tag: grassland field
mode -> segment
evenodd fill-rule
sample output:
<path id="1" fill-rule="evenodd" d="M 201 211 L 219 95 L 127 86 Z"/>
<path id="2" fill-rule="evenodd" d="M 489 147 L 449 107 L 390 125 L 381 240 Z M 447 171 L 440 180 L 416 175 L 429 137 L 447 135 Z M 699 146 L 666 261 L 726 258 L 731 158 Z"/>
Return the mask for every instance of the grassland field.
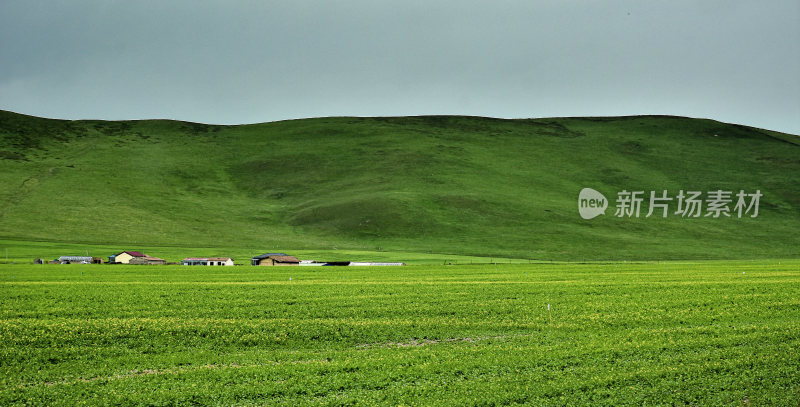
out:
<path id="1" fill-rule="evenodd" d="M 446 116 L 309 119 L 236 126 L 221 126 L 161 120 L 111 122 L 51 120 L 0 111 L 0 240 L 103 245 L 115 250 L 133 250 L 137 247 L 240 248 L 245 254 L 219 253 L 237 258 L 278 250 L 344 250 L 374 252 L 447 253 L 478 257 L 567 261 L 798 258 L 800 243 L 800 136 L 709 120 L 661 116 L 500 120 L 491 118 Z M 620 191 L 667 191 L 674 200 L 680 190 L 761 192 L 759 217 L 686 218 L 675 214 L 677 202 L 671 201 L 671 217 L 646 217 L 646 201 L 641 217 L 613 217 L 616 194 Z M 578 216 L 577 195 L 584 186 L 599 190 L 611 201 L 606 215 L 588 221 Z"/>
<path id="2" fill-rule="evenodd" d="M 663 116 L 508 119 L 454 116 L 320 118 L 235 126 L 222 126 L 164 120 L 118 121 L 50 120 L 0 110 L 0 405 L 467 405 L 585 405 L 800 406 L 800 136 L 703 119 Z M 684 217 L 669 208 L 670 217 L 614 217 L 614 196 L 622 190 L 637 191 L 740 191 L 762 193 L 758 217 Z M 49 260 L 68 254 L 102 257 L 133 249 L 175 263 L 186 257 L 232 256 L 237 267 L 82 265 L 33 265 L 33 258 Z M 315 261 L 402 261 L 405 267 L 316 267 L 262 268 L 247 266 L 252 255 L 278 251 Z M 610 198 L 607 214 L 587 221 L 578 215 L 578 191 L 589 186 Z"/>
<path id="3" fill-rule="evenodd" d="M 0 405 L 504 405 L 595 405 L 798 406 L 800 397 L 800 261 L 793 260 L 716 261 L 457 265 L 449 266 L 283 268 L 3 264 L 0 268 Z"/>

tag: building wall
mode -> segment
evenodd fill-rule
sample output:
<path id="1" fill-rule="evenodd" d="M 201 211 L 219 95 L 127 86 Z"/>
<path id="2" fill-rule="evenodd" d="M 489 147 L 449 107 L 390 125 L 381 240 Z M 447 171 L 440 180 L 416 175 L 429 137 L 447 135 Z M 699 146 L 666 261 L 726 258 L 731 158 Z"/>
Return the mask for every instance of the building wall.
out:
<path id="1" fill-rule="evenodd" d="M 62 262 L 63 263 L 69 262 L 70 263 L 89 263 L 93 262 L 91 257 L 83 256 L 60 256 L 58 260 Z"/>
<path id="2" fill-rule="evenodd" d="M 166 260 L 149 260 L 142 257 L 135 257 L 137 258 L 133 258 L 126 264 L 145 265 L 162 265 L 166 264 Z"/>
<path id="3" fill-rule="evenodd" d="M 126 253 L 122 253 L 118 255 L 117 255 L 115 259 L 117 263 L 129 264 L 131 259 L 134 257 Z"/>
<path id="4" fill-rule="evenodd" d="M 258 265 L 259 266 L 297 266 L 300 264 L 296 263 L 290 263 L 276 262 L 274 259 L 270 258 L 266 258 L 264 259 L 260 259 Z"/>
<path id="5" fill-rule="evenodd" d="M 188 261 L 184 260 L 180 263 L 183 265 L 193 265 L 216 266 L 233 266 L 234 264 L 233 259 L 229 259 L 224 261 L 218 260 L 194 260 Z"/>

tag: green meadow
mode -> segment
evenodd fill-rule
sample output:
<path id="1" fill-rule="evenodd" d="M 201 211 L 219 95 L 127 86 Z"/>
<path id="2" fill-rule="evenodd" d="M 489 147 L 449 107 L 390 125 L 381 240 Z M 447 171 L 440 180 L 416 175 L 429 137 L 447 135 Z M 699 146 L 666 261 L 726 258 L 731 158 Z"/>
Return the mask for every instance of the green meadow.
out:
<path id="1" fill-rule="evenodd" d="M 710 120 L 662 116 L 506 120 L 449 116 L 309 119 L 235 126 L 223 126 L 160 120 L 112 122 L 48 120 L 0 110 L 0 405 L 571 405 L 800 406 L 800 142 L 798 136 Z M 761 193 L 758 217 L 720 216 L 681 217 L 673 200 L 667 217 L 646 217 L 649 193 L 665 191 L 674 199 L 680 191 L 722 191 Z M 175 263 L 186 257 L 233 256 L 237 267 L 211 267 L 31 264 L 36 257 L 48 261 L 64 255 L 107 256 L 131 249 Z M 405 267 L 249 267 L 250 257 L 267 252 L 284 252 L 305 260 L 405 262 Z M 588 186 L 609 199 L 606 214 L 587 221 L 578 214 L 578 192 Z M 615 217 L 615 199 L 620 190 L 646 193 L 640 217 Z"/>
<path id="2" fill-rule="evenodd" d="M 6 265 L 0 268 L 0 343 L 0 405 L 401 405 L 621 405 L 796 406 L 800 398 L 800 261 L 756 260 L 573 264 L 522 264 L 384 267 L 335 267 L 299 268 L 48 265 Z"/>
<path id="3" fill-rule="evenodd" d="M 347 117 L 309 119 L 236 126 L 220 126 L 160 120 L 114 122 L 49 120 L 0 111 L 0 240 L 106 245 L 121 251 L 144 247 L 232 248 L 260 253 L 278 250 L 345 250 L 377 252 L 445 253 L 468 256 L 528 259 L 545 261 L 798 258 L 800 219 L 800 137 L 709 120 L 659 116 L 604 118 L 500 119 L 446 116 L 365 118 Z M 645 218 L 647 201 L 639 218 L 613 217 L 616 194 L 621 191 L 667 191 L 674 200 L 680 190 L 715 191 L 762 193 L 758 217 L 685 218 L 674 214 L 678 204 L 673 200 L 669 216 Z M 578 216 L 578 192 L 585 187 L 595 188 L 610 200 L 606 215 L 587 221 Z"/>

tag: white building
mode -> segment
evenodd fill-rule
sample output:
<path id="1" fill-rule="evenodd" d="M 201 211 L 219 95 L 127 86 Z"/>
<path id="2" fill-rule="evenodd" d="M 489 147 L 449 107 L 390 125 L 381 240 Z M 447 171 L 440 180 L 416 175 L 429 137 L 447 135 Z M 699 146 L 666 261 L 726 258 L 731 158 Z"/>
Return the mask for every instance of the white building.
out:
<path id="1" fill-rule="evenodd" d="M 91 264 L 93 259 L 92 257 L 86 256 L 60 256 L 57 260 L 63 264 Z"/>
<path id="2" fill-rule="evenodd" d="M 215 266 L 233 266 L 234 262 L 232 258 L 226 257 L 214 257 L 210 258 L 186 258 L 181 261 L 181 265 L 192 265 Z"/>

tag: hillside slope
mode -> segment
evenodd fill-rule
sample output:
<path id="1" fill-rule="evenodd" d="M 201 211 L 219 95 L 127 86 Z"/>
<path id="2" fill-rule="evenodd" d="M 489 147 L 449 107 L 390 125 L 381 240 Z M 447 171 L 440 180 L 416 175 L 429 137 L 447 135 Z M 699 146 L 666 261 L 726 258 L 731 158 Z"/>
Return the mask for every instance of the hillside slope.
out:
<path id="1" fill-rule="evenodd" d="M 236 126 L 219 126 L 171 121 L 59 121 L 0 111 L 0 237 L 11 239 L 126 244 L 245 247 L 260 250 L 275 247 L 372 249 L 486 255 L 552 260 L 799 257 L 800 253 L 800 145 L 796 136 L 707 120 L 660 116 L 511 120 L 471 117 L 321 118 Z M 669 217 L 645 217 L 649 192 L 666 190 L 673 198 L 679 190 L 724 191 L 762 192 L 758 217 L 684 218 L 673 213 L 677 208 L 673 200 Z M 605 215 L 587 221 L 578 216 L 578 192 L 586 186 L 598 190 L 611 201 Z M 618 191 L 646 191 L 640 218 L 613 216 Z"/>

